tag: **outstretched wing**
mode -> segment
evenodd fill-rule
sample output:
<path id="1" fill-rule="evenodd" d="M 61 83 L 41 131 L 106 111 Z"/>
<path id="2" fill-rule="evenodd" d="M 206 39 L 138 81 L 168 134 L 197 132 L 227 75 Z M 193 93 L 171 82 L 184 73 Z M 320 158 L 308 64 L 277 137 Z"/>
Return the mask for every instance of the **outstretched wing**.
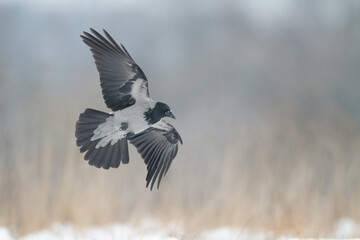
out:
<path id="1" fill-rule="evenodd" d="M 158 177 L 157 188 L 159 188 L 160 183 L 163 176 L 165 176 L 171 164 L 177 153 L 178 149 L 178 141 L 182 144 L 182 140 L 175 128 L 161 120 L 160 123 L 156 124 L 144 131 L 135 135 L 129 139 L 132 144 L 137 148 L 137 150 L 141 155 L 144 160 L 147 167 L 148 173 L 146 177 L 147 182 L 146 187 L 151 183 L 150 189 L 152 190 L 154 183 Z"/>
<path id="2" fill-rule="evenodd" d="M 134 104 L 138 99 L 145 98 L 149 98 L 148 83 L 145 75 L 141 69 L 132 58 L 123 45 L 119 46 L 108 33 L 104 30 L 106 38 L 91 28 L 92 34 L 85 32 L 81 36 L 84 42 L 89 46 L 91 51 L 92 51 L 96 66 L 99 73 L 103 97 L 108 108 L 109 108 L 113 111 L 121 110 Z"/>

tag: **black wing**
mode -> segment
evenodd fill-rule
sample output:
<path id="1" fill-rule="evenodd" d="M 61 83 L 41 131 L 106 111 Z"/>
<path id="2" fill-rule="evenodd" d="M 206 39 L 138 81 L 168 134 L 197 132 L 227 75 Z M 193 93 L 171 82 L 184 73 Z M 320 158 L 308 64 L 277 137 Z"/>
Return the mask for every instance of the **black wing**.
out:
<path id="1" fill-rule="evenodd" d="M 150 189 L 152 190 L 154 184 L 157 178 L 158 178 L 157 188 L 159 188 L 160 183 L 163 176 L 165 176 L 171 164 L 177 153 L 178 149 L 178 141 L 182 144 L 182 140 L 180 136 L 176 130 L 168 123 L 168 129 L 163 129 L 151 127 L 144 131 L 134 136 L 129 139 L 132 144 L 137 148 L 137 150 L 141 155 L 144 160 L 147 167 L 148 173 L 146 177 L 147 182 L 146 187 L 151 183 Z"/>
<path id="2" fill-rule="evenodd" d="M 134 104 L 137 99 L 142 98 L 149 98 L 148 83 L 145 75 L 138 65 L 134 61 L 123 45 L 119 46 L 108 33 L 104 30 L 107 39 L 103 36 L 91 28 L 92 35 L 86 32 L 81 36 L 84 42 L 89 46 L 94 58 L 100 77 L 102 92 L 107 107 L 114 111 L 121 110 Z"/>

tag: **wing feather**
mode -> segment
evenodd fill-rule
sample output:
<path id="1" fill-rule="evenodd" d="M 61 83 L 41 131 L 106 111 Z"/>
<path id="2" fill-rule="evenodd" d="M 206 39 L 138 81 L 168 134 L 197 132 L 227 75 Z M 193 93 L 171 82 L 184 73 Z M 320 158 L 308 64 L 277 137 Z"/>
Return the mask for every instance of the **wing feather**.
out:
<path id="1" fill-rule="evenodd" d="M 178 142 L 182 142 L 180 135 L 177 132 L 174 127 L 169 124 L 162 121 L 163 125 L 153 126 L 144 131 L 133 136 L 129 139 L 131 144 L 135 146 L 142 157 L 147 167 L 148 172 L 146 178 L 146 186 L 152 189 L 157 180 L 157 188 L 159 188 L 162 179 L 165 175 L 177 153 L 178 149 Z"/>
<path id="2" fill-rule="evenodd" d="M 100 81 L 103 95 L 106 105 L 113 111 L 121 110 L 134 104 L 138 99 L 149 98 L 149 95 L 147 79 L 141 68 L 137 65 L 123 45 L 119 46 L 109 34 L 104 30 L 106 38 L 102 35 L 93 29 L 90 29 L 91 33 L 85 32 L 81 36 L 85 44 L 89 46 L 95 60 L 95 63 L 100 76 Z"/>

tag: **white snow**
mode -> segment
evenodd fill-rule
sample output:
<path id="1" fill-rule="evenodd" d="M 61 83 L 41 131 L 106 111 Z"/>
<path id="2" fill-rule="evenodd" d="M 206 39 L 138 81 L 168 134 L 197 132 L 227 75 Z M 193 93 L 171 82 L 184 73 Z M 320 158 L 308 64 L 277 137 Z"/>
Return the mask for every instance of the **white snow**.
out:
<path id="1" fill-rule="evenodd" d="M 256 232 L 245 229 L 232 228 L 224 226 L 219 228 L 206 230 L 193 236 L 189 236 L 183 228 L 179 224 L 171 223 L 166 224 L 153 220 L 146 220 L 138 225 L 115 224 L 99 227 L 91 227 L 80 229 L 71 224 L 65 224 L 55 223 L 51 228 L 29 234 L 20 238 L 20 240 L 85 240 L 89 239 L 94 240 L 168 240 L 190 239 L 211 240 L 262 240 L 268 239 L 287 240 L 300 240 L 300 238 L 295 238 L 286 236 L 276 237 L 272 232 Z M 355 239 L 360 240 L 360 238 L 350 238 L 348 237 L 360 236 L 360 226 L 350 219 L 341 219 L 335 227 L 334 235 L 336 238 L 347 239 Z M 15 240 L 7 228 L 0 227 L 0 240 Z M 308 237 L 308 240 L 313 239 Z"/>
<path id="2" fill-rule="evenodd" d="M 245 240 L 260 240 L 271 239 L 275 239 L 275 237 L 270 233 L 257 233 L 242 229 L 233 228 L 227 227 L 221 227 L 216 229 L 208 230 L 204 231 L 201 235 L 202 239 L 209 240 L 220 240 L 224 239 Z"/>
<path id="3" fill-rule="evenodd" d="M 130 239 L 139 240 L 156 240 L 160 239 L 167 240 L 175 240 L 179 238 L 171 237 L 169 232 L 167 228 L 163 228 L 157 225 L 156 228 L 148 229 L 146 224 L 142 224 L 141 226 L 132 226 L 121 224 L 114 224 L 101 227 L 91 227 L 82 229 L 78 229 L 73 226 L 69 224 L 65 225 L 59 224 L 54 224 L 51 229 L 33 233 L 21 238 L 20 240 L 61 240 L 67 239 L 72 240 L 84 240 L 88 239 L 95 240 L 101 240 L 105 239 L 114 240 Z"/>
<path id="4" fill-rule="evenodd" d="M 335 236 L 338 238 L 348 238 L 352 236 L 360 236 L 360 224 L 357 224 L 352 220 L 348 218 L 343 218 L 345 219 L 341 219 L 338 223 L 335 232 Z"/>
<path id="5" fill-rule="evenodd" d="M 12 239 L 12 238 L 9 231 L 7 231 L 9 230 L 3 227 L 0 227 L 0 238 L 1 240 L 3 239 L 5 240 Z"/>

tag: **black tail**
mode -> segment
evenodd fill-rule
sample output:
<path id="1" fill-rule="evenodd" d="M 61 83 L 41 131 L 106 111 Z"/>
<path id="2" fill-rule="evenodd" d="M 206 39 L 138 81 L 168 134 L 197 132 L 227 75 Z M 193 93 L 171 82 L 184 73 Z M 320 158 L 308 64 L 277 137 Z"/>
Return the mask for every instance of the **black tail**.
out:
<path id="1" fill-rule="evenodd" d="M 99 168 L 102 167 L 105 169 L 109 169 L 111 167 L 115 168 L 119 167 L 121 161 L 125 164 L 129 162 L 128 144 L 126 139 L 122 139 L 117 142 L 113 145 L 110 143 L 103 147 L 95 147 L 101 139 L 91 140 L 94 134 L 94 130 L 101 124 L 105 122 L 108 117 L 113 115 L 96 110 L 92 109 L 87 109 L 82 113 L 80 114 L 79 119 L 76 123 L 76 128 L 75 135 L 77 139 L 76 143 L 80 148 L 80 152 L 86 152 L 84 159 L 89 161 L 89 165 L 93 165 Z"/>

